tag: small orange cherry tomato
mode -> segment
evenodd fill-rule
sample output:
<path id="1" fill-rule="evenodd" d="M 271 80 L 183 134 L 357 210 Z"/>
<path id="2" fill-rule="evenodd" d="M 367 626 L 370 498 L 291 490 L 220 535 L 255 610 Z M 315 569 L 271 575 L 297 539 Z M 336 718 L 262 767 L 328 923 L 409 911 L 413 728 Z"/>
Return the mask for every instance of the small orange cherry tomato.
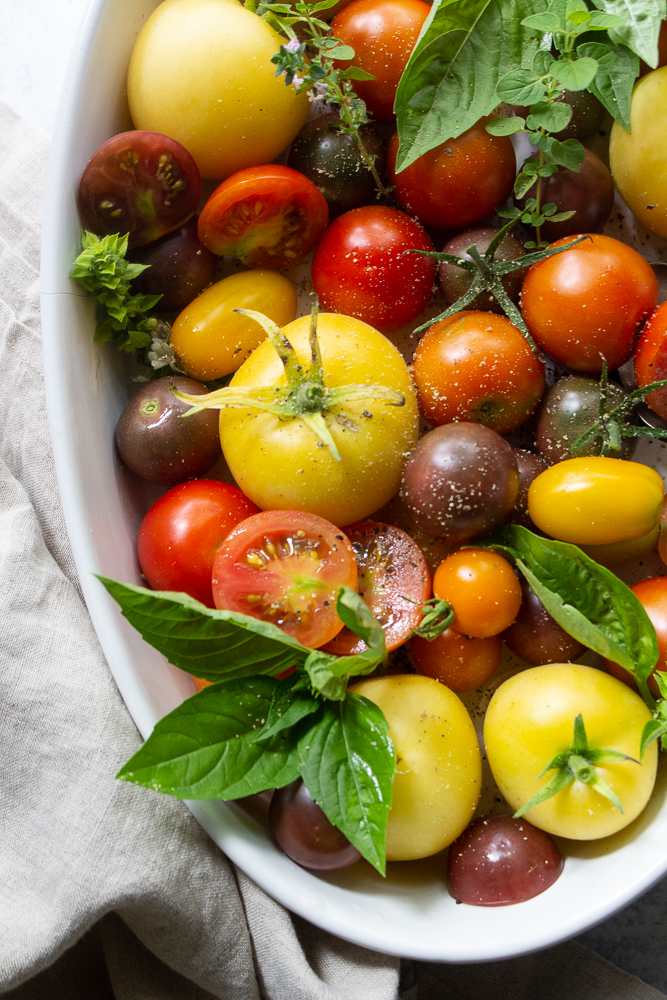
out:
<path id="1" fill-rule="evenodd" d="M 473 638 L 450 628 L 437 638 L 430 641 L 420 637 L 415 637 L 411 640 L 410 649 L 417 671 L 438 681 L 453 691 L 459 693 L 474 689 L 485 683 L 493 674 L 500 663 L 502 652 L 502 643 L 498 634 L 484 638 Z"/>
<path id="2" fill-rule="evenodd" d="M 478 638 L 484 638 L 499 634 L 513 622 L 520 608 L 522 597 L 521 588 L 518 577 L 509 562 L 497 553 L 480 549 L 466 548 L 456 552 L 443 561 L 436 572 L 433 583 L 433 590 L 435 597 L 449 602 L 456 615 L 451 627 L 461 633 Z"/>

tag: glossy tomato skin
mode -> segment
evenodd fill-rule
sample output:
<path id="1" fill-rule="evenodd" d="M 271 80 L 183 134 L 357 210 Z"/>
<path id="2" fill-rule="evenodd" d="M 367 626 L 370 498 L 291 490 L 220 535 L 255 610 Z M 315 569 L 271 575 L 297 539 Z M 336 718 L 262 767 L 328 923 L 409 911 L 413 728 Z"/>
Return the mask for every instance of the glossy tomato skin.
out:
<path id="1" fill-rule="evenodd" d="M 552 177 L 542 179 L 541 196 L 542 204 L 556 204 L 556 213 L 574 211 L 574 215 L 566 220 L 554 222 L 547 219 L 542 226 L 540 233 L 542 239 L 552 242 L 574 234 L 600 232 L 605 225 L 612 211 L 614 199 L 614 184 L 609 170 L 599 157 L 587 149 L 578 173 L 562 166 Z M 535 198 L 536 190 L 533 184 L 521 202 L 522 208 L 528 198 Z"/>
<path id="2" fill-rule="evenodd" d="M 559 362 L 580 372 L 599 373 L 602 369 L 602 355 L 606 360 L 609 369 L 617 368 L 631 357 L 637 325 L 655 308 L 658 292 L 657 280 L 651 267 L 637 251 L 615 239 L 603 235 L 587 234 L 587 238 L 577 246 L 539 262 L 530 268 L 522 289 L 522 311 L 527 325 L 536 342 Z M 562 245 L 576 237 L 568 237 L 552 245 Z"/>
<path id="3" fill-rule="evenodd" d="M 394 119 L 393 106 L 398 84 L 423 25 L 430 12 L 430 6 L 420 0 L 353 0 L 330 22 L 333 34 L 355 50 L 355 57 L 350 61 L 338 61 L 340 67 L 356 66 L 373 75 L 375 80 L 354 81 L 354 89 L 377 120 L 386 122 Z"/>
<path id="4" fill-rule="evenodd" d="M 449 894 L 459 902 L 479 906 L 498 906 L 514 904 L 533 898 L 551 886 L 562 873 L 564 865 L 562 855 L 552 838 L 523 819 L 517 819 L 508 815 L 493 815 L 476 819 L 452 845 L 448 857 L 447 880 Z"/>
<path id="5" fill-rule="evenodd" d="M 535 411 L 544 391 L 544 366 L 521 333 L 506 317 L 483 312 L 463 311 L 433 325 L 420 340 L 413 360 L 412 371 L 417 388 L 420 410 L 431 424 L 440 425 L 455 421 L 465 421 L 483 424 L 503 435 L 517 429 Z"/>
<path id="6" fill-rule="evenodd" d="M 514 621 L 520 609 L 522 598 L 521 586 L 516 573 L 508 561 L 496 552 L 466 547 L 447 557 L 437 569 L 433 582 L 434 596 L 449 603 L 455 612 L 455 617 L 451 627 L 462 634 L 477 638 L 484 638 L 499 634 Z"/>
<path id="7" fill-rule="evenodd" d="M 551 663 L 560 663 L 576 659 L 584 653 L 585 647 L 562 629 L 532 590 L 523 577 L 520 581 L 522 596 L 521 606 L 513 623 L 503 632 L 502 637 L 510 650 L 526 662 L 536 666 Z"/>
<path id="8" fill-rule="evenodd" d="M 84 169 L 78 192 L 78 207 L 83 227 L 100 236 L 129 233 L 129 246 L 144 245 L 183 225 L 197 210 L 202 192 L 201 176 L 193 157 L 178 141 L 156 132 L 132 131 L 119 134 L 104 142 L 95 152 Z"/>
<path id="9" fill-rule="evenodd" d="M 478 227 L 457 234 L 443 247 L 443 252 L 459 256 L 467 260 L 472 259 L 466 251 L 474 245 L 482 256 L 499 230 L 489 227 Z M 461 267 L 442 261 L 438 264 L 438 279 L 447 303 L 451 305 L 463 296 L 468 290 L 472 282 L 472 275 Z M 494 261 L 501 262 L 516 260 L 525 255 L 525 249 L 517 238 L 508 233 L 504 236 L 494 254 Z M 502 283 L 509 297 L 518 304 L 523 282 L 528 269 L 520 269 L 509 273 L 502 278 Z M 488 311 L 503 313 L 502 308 L 494 296 L 487 292 L 480 292 L 466 308 L 472 311 Z"/>
<path id="10" fill-rule="evenodd" d="M 298 95 L 294 87 L 285 85 L 285 77 L 275 76 L 275 66 L 271 61 L 284 40 L 261 18 L 240 4 L 219 0 L 163 0 L 146 21 L 133 48 L 128 74 L 128 98 L 133 121 L 136 128 L 149 128 L 171 135 L 189 149 L 204 177 L 220 180 L 243 168 L 273 161 L 290 143 L 307 119 L 310 106 L 306 93 Z"/>
<path id="11" fill-rule="evenodd" d="M 324 418 L 342 457 L 339 463 L 301 420 L 285 420 L 249 407 L 220 410 L 220 435 L 224 454 L 237 484 L 261 509 L 290 509 L 311 511 L 337 524 L 347 524 L 368 517 L 390 500 L 399 489 L 405 454 L 416 444 L 418 433 L 418 415 L 415 392 L 407 368 L 398 350 L 376 330 L 351 317 L 323 313 L 318 316 L 318 337 L 323 361 L 325 382 L 330 388 L 352 384 L 384 385 L 401 393 L 405 401 L 400 407 L 368 397 L 334 408 Z M 232 387 L 269 386 L 285 383 L 284 366 L 268 340 L 256 350 L 233 377 Z M 283 329 L 304 365 L 310 361 L 309 317 L 301 317 Z M 353 428 L 338 420 L 338 415 L 352 422 Z"/>
<path id="12" fill-rule="evenodd" d="M 430 301 L 435 277 L 435 260 L 406 251 L 412 250 L 433 251 L 433 245 L 423 228 L 415 221 L 396 209 L 382 206 L 366 206 L 344 214 L 330 225 L 319 244 L 312 264 L 312 283 L 324 309 L 359 318 L 384 333 L 398 329 L 415 319 Z"/>
<path id="13" fill-rule="evenodd" d="M 307 646 L 318 647 L 331 640 L 344 625 L 336 613 L 336 599 L 339 587 L 356 587 L 357 570 L 354 552 L 348 539 L 335 525 L 315 515 L 296 511 L 262 511 L 241 522 L 226 538 L 218 550 L 212 574 L 212 584 L 215 606 L 271 622 Z"/>
<path id="14" fill-rule="evenodd" d="M 556 664 L 529 668 L 505 681 L 496 691 L 488 707 L 484 727 L 484 739 L 489 763 L 500 791 L 513 809 L 522 807 L 550 781 L 554 771 L 539 777 L 548 761 L 572 745 L 575 719 L 581 713 L 590 747 L 616 749 L 634 760 L 606 761 L 597 766 L 600 776 L 611 786 L 623 805 L 623 813 L 588 784 L 576 781 L 553 797 L 529 810 L 525 816 L 535 826 L 553 835 L 579 840 L 590 840 L 607 836 L 627 826 L 644 808 L 653 790 L 657 765 L 657 751 L 652 743 L 639 764 L 639 746 L 642 729 L 652 715 L 639 696 L 619 681 L 600 670 L 576 664 Z"/>
<path id="15" fill-rule="evenodd" d="M 583 376 L 566 376 L 560 380 L 545 393 L 538 409 L 535 424 L 535 441 L 540 452 L 549 463 L 559 462 L 570 458 L 599 455 L 602 445 L 602 438 L 596 438 L 573 452 L 572 447 L 581 435 L 591 428 L 598 419 L 601 401 L 600 380 Z M 626 399 L 627 393 L 616 383 L 608 381 L 604 412 L 608 413 Z M 622 437 L 619 458 L 631 458 L 636 446 L 636 438 Z"/>
<path id="16" fill-rule="evenodd" d="M 354 549 L 358 570 L 357 590 L 385 631 L 386 650 L 391 651 L 406 641 L 423 616 L 421 606 L 431 595 L 431 581 L 428 567 L 419 547 L 404 531 L 392 525 L 375 521 L 363 521 L 345 527 L 344 531 Z M 326 651 L 339 655 L 357 654 L 367 648 L 365 643 L 345 626 L 325 647 Z"/>
<path id="17" fill-rule="evenodd" d="M 557 539 L 575 544 L 602 545 L 640 538 L 652 531 L 658 523 L 664 492 L 663 480 L 654 469 L 640 463 L 611 458 L 594 456 L 567 460 L 552 466 L 534 480 L 530 487 L 528 500 L 531 519 L 540 530 Z"/>
<path id="18" fill-rule="evenodd" d="M 632 586 L 631 589 L 642 605 L 655 629 L 658 642 L 658 657 L 653 671 L 667 671 L 667 577 L 654 577 L 642 581 Z M 604 659 L 605 666 L 610 673 L 630 686 L 636 689 L 636 683 L 629 673 L 619 665 L 608 659 Z M 660 696 L 659 690 L 656 679 L 651 675 L 648 682 L 649 688 L 656 698 Z"/>
<path id="19" fill-rule="evenodd" d="M 496 635 L 483 638 L 475 638 L 464 635 L 450 627 L 438 637 L 430 641 L 417 636 L 410 641 L 410 651 L 418 673 L 435 679 L 456 693 L 461 693 L 479 687 L 491 678 L 500 663 L 502 654 L 502 645 L 500 637 Z"/>
<path id="20" fill-rule="evenodd" d="M 667 303 L 661 303 L 649 317 L 639 337 L 634 359 L 635 376 L 639 387 L 667 378 Z M 646 402 L 654 412 L 663 418 L 667 418 L 667 386 L 654 391 L 646 397 Z"/>
<path id="21" fill-rule="evenodd" d="M 395 187 L 396 197 L 403 208 L 428 226 L 441 229 L 458 229 L 476 224 L 493 214 L 496 206 L 503 205 L 511 193 L 516 173 L 516 159 L 511 139 L 506 136 L 493 136 L 484 129 L 488 118 L 484 118 L 456 139 L 450 139 L 421 156 L 412 164 L 397 174 L 395 168 L 399 142 L 397 133 L 393 136 L 388 148 L 388 169 L 390 181 Z"/>
<path id="22" fill-rule="evenodd" d="M 198 225 L 199 241 L 215 254 L 236 256 L 250 268 L 286 268 L 296 263 L 315 247 L 328 225 L 328 208 L 325 198 L 308 178 L 289 167 L 272 164 L 265 166 L 249 167 L 230 176 L 212 193 L 201 212 Z"/>
<path id="23" fill-rule="evenodd" d="M 194 378 L 212 381 L 236 371 L 265 338 L 265 332 L 255 321 L 234 311 L 242 308 L 261 312 L 282 327 L 295 319 L 298 305 L 296 290 L 288 278 L 274 270 L 256 269 L 231 275 L 210 286 L 184 308 L 172 325 L 171 341 L 183 369 Z"/>
<path id="24" fill-rule="evenodd" d="M 341 831 L 331 824 L 322 810 L 314 801 L 302 780 L 298 780 L 274 792 L 269 809 L 269 823 L 273 836 L 285 854 L 298 864 L 312 870 L 328 871 L 347 867 L 360 859 L 360 853 L 347 839 Z"/>
<path id="25" fill-rule="evenodd" d="M 193 216 L 190 220 L 178 229 L 145 246 L 129 252 L 127 258 L 135 263 L 148 265 L 148 269 L 132 282 L 133 290 L 145 294 L 158 294 L 162 296 L 155 309 L 163 312 L 179 312 L 215 280 L 217 257 L 202 246 L 197 237 L 197 217 Z"/>
<path id="26" fill-rule="evenodd" d="M 519 476 L 519 485 L 517 498 L 508 519 L 510 523 L 517 523 L 529 528 L 533 526 L 528 513 L 528 492 L 533 480 L 547 468 L 549 463 L 541 456 L 523 449 L 514 448 L 513 451 L 517 465 Z"/>
<path id="27" fill-rule="evenodd" d="M 137 545 L 137 553 L 142 572 L 153 590 L 184 592 L 209 607 L 214 608 L 211 580 L 214 562 L 220 544 L 234 527 L 251 515 L 258 512 L 258 508 L 235 486 L 215 480 L 195 480 L 170 489 L 147 512 L 140 527 Z"/>

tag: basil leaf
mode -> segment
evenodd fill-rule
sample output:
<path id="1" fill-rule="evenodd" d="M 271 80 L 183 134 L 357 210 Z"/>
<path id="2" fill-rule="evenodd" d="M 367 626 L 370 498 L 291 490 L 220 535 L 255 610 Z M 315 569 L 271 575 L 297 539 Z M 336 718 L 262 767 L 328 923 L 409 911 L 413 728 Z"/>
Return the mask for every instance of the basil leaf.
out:
<path id="1" fill-rule="evenodd" d="M 257 736 L 266 719 L 277 682 L 269 678 L 259 676 L 238 681 L 220 682 L 206 688 L 187 700 L 157 723 L 152 733 L 140 749 L 119 771 L 118 778 L 184 799 L 233 799 L 288 784 L 299 776 L 295 734 L 281 733 L 269 742 L 258 743 Z"/>
<path id="2" fill-rule="evenodd" d="M 483 540 L 486 545 L 503 548 L 512 556 L 534 592 L 550 614 L 572 636 L 594 651 L 624 667 L 646 688 L 646 680 L 656 664 L 658 649 L 655 631 L 643 607 L 632 592 L 616 575 L 587 556 L 575 545 L 540 537 L 519 525 L 507 525 Z"/>
<path id="3" fill-rule="evenodd" d="M 534 30 L 521 24 L 522 18 L 546 10 L 546 0 L 435 0 L 399 83 L 394 106 L 400 143 L 395 171 L 400 172 L 421 156 L 449 138 L 456 138 L 495 108 L 499 102 L 497 91 L 498 80 L 515 69 L 530 69 L 539 44 Z"/>
<path id="4" fill-rule="evenodd" d="M 583 55 L 575 60 L 560 59 L 551 65 L 551 73 L 565 88 L 571 91 L 579 91 L 587 89 L 594 79 L 598 70 L 598 63 L 593 57 Z"/>
<path id="5" fill-rule="evenodd" d="M 349 692 L 343 702 L 324 704 L 310 728 L 302 737 L 298 746 L 300 773 L 311 795 L 328 818 L 381 874 L 385 873 L 387 817 L 391 803 L 392 782 L 395 766 L 393 745 L 388 734 L 388 725 L 380 709 L 364 697 Z"/>
<path id="6" fill-rule="evenodd" d="M 312 650 L 304 665 L 314 689 L 330 701 L 342 701 L 346 696 L 346 689 L 350 677 L 371 673 L 382 663 L 386 655 L 379 651 L 369 649 L 356 654 L 338 657 L 320 650 Z"/>
<path id="7" fill-rule="evenodd" d="M 667 722 L 663 719 L 651 719 L 645 725 L 641 733 L 639 754 L 640 762 L 643 758 L 646 750 L 648 746 L 657 739 L 667 734 Z"/>
<path id="8" fill-rule="evenodd" d="M 594 6 L 604 12 L 617 15 L 623 19 L 624 27 L 617 27 L 609 31 L 611 41 L 626 46 L 649 65 L 654 68 L 658 66 L 658 38 L 662 21 L 667 17 L 667 0 L 593 0 Z"/>
<path id="9" fill-rule="evenodd" d="M 213 681 L 251 676 L 261 674 L 276 675 L 294 665 L 304 663 L 310 650 L 272 624 L 234 612 L 209 609 L 187 595 L 154 591 L 99 576 L 100 580 L 118 603 L 123 614 L 149 644 L 163 653 L 172 664 L 196 676 Z"/>
<path id="10" fill-rule="evenodd" d="M 346 587 L 341 587 L 337 597 L 337 611 L 338 615 L 345 625 L 367 644 L 369 648 L 382 653 L 382 659 L 386 662 L 387 656 L 384 630 L 372 613 L 363 599 L 356 591 Z"/>
<path id="11" fill-rule="evenodd" d="M 638 59 L 623 47 L 612 47 L 606 44 L 594 42 L 585 42 L 577 46 L 577 55 L 594 58 L 598 64 L 598 72 L 588 88 L 626 131 L 630 132 L 630 109 L 633 86 L 639 71 Z"/>
<path id="12" fill-rule="evenodd" d="M 294 673 L 280 680 L 274 692 L 265 724 L 257 736 L 258 741 L 264 741 L 272 738 L 284 730 L 288 729 L 320 708 L 321 702 L 316 699 L 311 692 L 307 677 L 302 673 Z"/>

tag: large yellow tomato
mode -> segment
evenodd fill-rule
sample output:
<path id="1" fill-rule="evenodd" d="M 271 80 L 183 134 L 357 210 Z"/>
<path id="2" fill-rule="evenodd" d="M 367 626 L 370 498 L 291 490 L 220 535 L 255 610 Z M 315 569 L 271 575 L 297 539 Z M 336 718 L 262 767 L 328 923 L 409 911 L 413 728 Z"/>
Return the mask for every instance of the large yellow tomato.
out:
<path id="1" fill-rule="evenodd" d="M 396 755 L 396 768 L 392 789 L 392 806 L 388 816 L 387 837 L 387 861 L 411 860 L 429 856 L 442 850 L 455 840 L 472 819 L 481 789 L 481 757 L 474 727 L 465 707 L 452 691 L 432 678 L 416 675 L 395 675 L 363 681 L 349 688 L 379 706 L 387 720 Z"/>
<path id="2" fill-rule="evenodd" d="M 275 77 L 275 66 L 270 60 L 278 51 L 282 39 L 262 19 L 234 0 L 163 0 L 145 24 L 133 49 L 128 76 L 128 99 L 135 128 L 165 133 L 183 144 L 194 157 L 204 178 L 223 179 L 241 168 L 272 162 L 293 139 L 305 122 L 310 105 L 305 94 L 298 96 L 294 87 L 285 85 L 284 77 Z"/>
<path id="3" fill-rule="evenodd" d="M 418 434 L 418 416 L 415 393 L 406 364 L 395 346 L 375 329 L 357 319 L 337 314 L 320 314 L 317 325 L 326 388 L 353 385 L 368 385 L 368 394 L 326 411 L 322 416 L 340 454 L 339 462 L 312 428 L 298 418 L 287 419 L 248 405 L 220 409 L 220 436 L 224 454 L 238 487 L 262 509 L 296 509 L 316 514 L 340 526 L 359 520 L 381 508 L 398 490 L 406 454 L 415 446 Z M 286 381 L 283 365 L 270 341 L 264 341 L 238 370 L 230 384 L 230 389 L 284 386 Z M 303 317 L 283 328 L 303 368 L 310 364 L 309 317 Z M 384 386 L 403 396 L 404 405 L 393 405 L 374 396 L 373 386 Z"/>
<path id="4" fill-rule="evenodd" d="M 610 165 L 614 181 L 621 195 L 631 210 L 646 227 L 663 236 L 667 236 L 667 174 L 664 169 L 667 158 L 667 67 L 662 67 L 641 78 L 634 88 L 631 106 L 631 133 L 627 133 L 618 123 L 614 122 L 610 144 Z"/>
<path id="5" fill-rule="evenodd" d="M 586 457 L 557 462 L 534 479 L 528 491 L 528 508 L 531 519 L 539 529 L 556 539 L 576 544 L 601 545 L 638 539 L 652 531 L 657 524 L 663 499 L 664 487 L 661 477 L 655 470 L 640 463 L 605 457 Z"/>
<path id="6" fill-rule="evenodd" d="M 191 377 L 205 381 L 212 381 L 237 370 L 267 335 L 257 323 L 235 311 L 241 308 L 259 311 L 281 326 L 294 320 L 297 312 L 297 296 L 294 287 L 286 277 L 273 270 L 255 269 L 230 276 L 212 285 L 195 298 L 179 315 L 172 326 L 171 341 L 186 373 Z"/>
<path id="7" fill-rule="evenodd" d="M 630 823 L 644 808 L 653 790 L 657 766 L 657 743 L 650 744 L 639 764 L 640 739 L 644 725 L 651 719 L 651 714 L 639 695 L 614 677 L 594 668 L 570 663 L 533 667 L 513 676 L 497 689 L 488 707 L 484 727 L 484 740 L 489 764 L 501 793 L 515 810 L 522 808 L 554 778 L 555 769 L 542 774 L 549 761 L 573 746 L 575 718 L 582 717 L 589 748 L 614 750 L 633 758 L 629 760 L 603 760 L 593 768 L 621 802 L 622 812 L 594 786 L 581 780 L 574 780 L 555 795 L 528 810 L 525 816 L 532 824 L 552 834 L 579 840 L 588 840 L 608 836 Z"/>

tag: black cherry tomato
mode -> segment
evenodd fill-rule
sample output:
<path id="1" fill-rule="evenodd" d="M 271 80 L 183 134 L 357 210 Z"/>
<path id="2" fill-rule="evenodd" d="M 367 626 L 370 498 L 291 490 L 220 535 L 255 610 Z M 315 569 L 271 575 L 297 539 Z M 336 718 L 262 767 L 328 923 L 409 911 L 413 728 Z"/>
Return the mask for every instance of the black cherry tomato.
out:
<path id="1" fill-rule="evenodd" d="M 272 834 L 285 854 L 299 865 L 314 870 L 333 870 L 349 866 L 359 860 L 361 855 L 338 828 L 332 825 L 320 807 L 315 803 L 303 782 L 298 780 L 274 792 L 269 809 L 269 823 Z"/>
<path id="2" fill-rule="evenodd" d="M 197 238 L 197 217 L 195 216 L 178 229 L 145 246 L 130 251 L 126 257 L 133 262 L 149 266 L 132 283 L 133 290 L 145 294 L 158 294 L 162 296 L 155 309 L 162 312 L 180 312 L 215 279 L 218 258 L 204 247 Z"/>

